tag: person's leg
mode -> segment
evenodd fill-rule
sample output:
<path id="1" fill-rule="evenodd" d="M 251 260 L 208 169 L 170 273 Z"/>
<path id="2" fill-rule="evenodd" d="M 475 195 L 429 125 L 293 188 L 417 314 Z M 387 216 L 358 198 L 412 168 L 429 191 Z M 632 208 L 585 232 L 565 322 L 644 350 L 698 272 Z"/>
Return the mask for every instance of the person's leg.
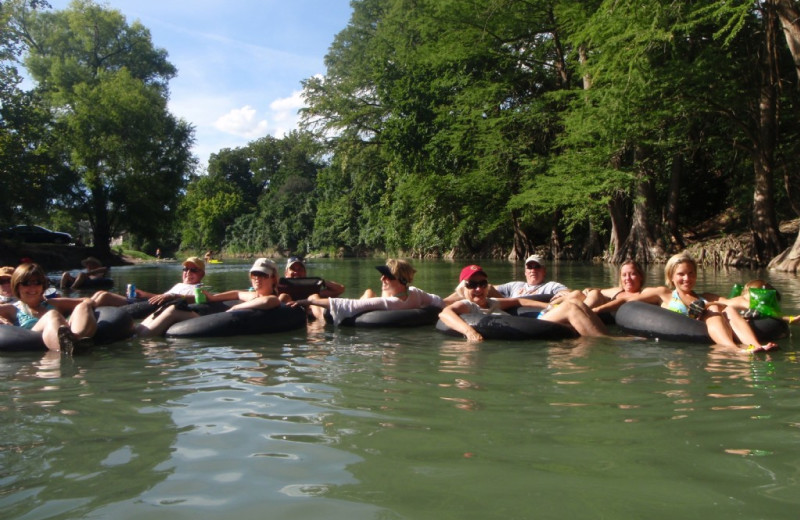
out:
<path id="1" fill-rule="evenodd" d="M 729 348 L 737 348 L 741 347 L 736 342 L 734 338 L 733 332 L 728 322 L 727 318 L 720 313 L 715 311 L 707 311 L 702 319 L 706 324 L 708 333 L 714 344 Z"/>
<path id="2" fill-rule="evenodd" d="M 319 306 L 313 305 L 309 305 L 308 310 L 311 314 L 314 319 L 318 321 L 322 321 L 323 324 L 325 319 L 325 314 L 326 308 Z M 314 294 L 315 295 L 310 295 L 308 299 L 311 300 L 319 299 L 322 298 L 318 295 Z"/>
<path id="3" fill-rule="evenodd" d="M 158 336 L 163 335 L 170 326 L 181 321 L 183 321 L 200 316 L 196 313 L 191 311 L 178 310 L 175 305 L 171 305 L 157 316 L 152 314 L 136 326 L 136 332 L 138 336 L 145 337 Z"/>
<path id="4" fill-rule="evenodd" d="M 85 282 L 88 278 L 87 274 L 83 272 L 80 272 L 77 276 L 72 283 L 71 288 L 73 289 L 77 289 L 81 287 Z"/>
<path id="5" fill-rule="evenodd" d="M 75 307 L 68 321 L 71 330 L 77 337 L 93 337 L 97 330 L 97 323 L 91 301 L 87 299 Z"/>
<path id="6" fill-rule="evenodd" d="M 584 304 L 589 308 L 593 308 L 603 304 L 607 303 L 612 300 L 604 295 L 602 293 L 600 289 L 589 289 L 585 294 Z"/>
<path id="7" fill-rule="evenodd" d="M 728 306 L 723 311 L 724 318 L 727 319 L 730 328 L 738 341 L 748 347 L 751 346 L 765 350 L 769 350 L 778 346 L 775 343 L 769 342 L 765 344 L 760 343 L 755 333 L 749 323 L 739 313 L 735 308 Z"/>
<path id="8" fill-rule="evenodd" d="M 38 321 L 31 330 L 42 333 L 42 338 L 44 343 L 48 350 L 59 351 L 62 349 L 59 339 L 58 331 L 60 326 L 68 326 L 66 319 L 58 311 L 52 310 L 44 314 Z"/>
<path id="9" fill-rule="evenodd" d="M 125 296 L 105 291 L 97 291 L 91 298 L 95 303 L 95 307 L 106 306 L 110 306 L 117 307 L 127 305 L 129 302 Z"/>
<path id="10" fill-rule="evenodd" d="M 541 319 L 572 326 L 581 336 L 606 336 L 606 330 L 604 325 L 598 316 L 582 303 L 574 300 L 568 300 L 554 307 L 543 315 Z"/>
<path id="11" fill-rule="evenodd" d="M 70 272 L 64 272 L 62 275 L 60 283 L 60 287 L 63 289 L 69 288 L 71 286 L 75 279 L 71 274 Z"/>

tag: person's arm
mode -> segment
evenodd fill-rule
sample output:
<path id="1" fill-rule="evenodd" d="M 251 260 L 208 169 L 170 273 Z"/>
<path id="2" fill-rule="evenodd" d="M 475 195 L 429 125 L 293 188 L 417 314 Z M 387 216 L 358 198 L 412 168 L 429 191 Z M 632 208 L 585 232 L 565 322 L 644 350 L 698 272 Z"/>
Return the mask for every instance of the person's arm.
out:
<path id="1" fill-rule="evenodd" d="M 269 310 L 278 307 L 281 303 L 278 297 L 273 295 L 269 295 L 265 296 L 259 296 L 235 305 L 231 307 L 228 311 L 248 309 L 256 309 Z"/>
<path id="2" fill-rule="evenodd" d="M 660 305 L 663 303 L 668 302 L 671 295 L 671 290 L 665 286 L 661 286 L 657 287 L 651 287 L 643 289 L 641 293 L 629 300 L 630 301 L 641 301 L 656 305 Z"/>
<path id="3" fill-rule="evenodd" d="M 105 276 L 109 268 L 102 266 L 104 267 L 100 267 L 90 270 L 86 270 L 86 274 L 91 277 L 94 276 Z"/>
<path id="4" fill-rule="evenodd" d="M 462 301 L 459 301 L 444 308 L 439 315 L 440 320 L 451 329 L 456 331 L 464 335 L 468 341 L 475 342 L 483 341 L 483 336 L 461 318 L 460 315 L 469 311 L 469 306 Z"/>
<path id="5" fill-rule="evenodd" d="M 514 304 L 508 306 L 511 307 L 515 306 L 528 307 L 532 307 L 541 309 L 545 309 L 549 304 L 548 302 L 544 302 L 528 298 L 499 298 L 498 301 L 503 302 L 514 302 Z M 504 309 L 507 307 L 501 307 Z"/>
<path id="6" fill-rule="evenodd" d="M 336 282 L 324 280 L 324 284 L 325 288 L 320 291 L 319 295 L 324 298 L 328 298 L 337 297 L 341 295 L 345 290 L 345 286 Z"/>
<path id="7" fill-rule="evenodd" d="M 303 299 L 296 301 L 289 302 L 286 304 L 292 307 L 299 306 L 305 306 L 313 305 L 330 309 L 330 304 L 329 299 L 325 298 L 318 298 L 316 299 Z"/>
<path id="8" fill-rule="evenodd" d="M 208 302 L 219 302 L 233 300 L 244 299 L 240 297 L 240 291 L 234 290 L 214 294 L 203 291 L 206 296 Z"/>
<path id="9" fill-rule="evenodd" d="M 14 325 L 16 321 L 16 315 L 17 311 L 16 307 L 12 304 L 0 304 L 0 324 L 9 325 Z"/>
<path id="10" fill-rule="evenodd" d="M 500 292 L 497 287 L 491 284 L 490 283 L 487 289 L 487 297 L 500 298 L 505 298 L 509 296 L 504 292 Z"/>

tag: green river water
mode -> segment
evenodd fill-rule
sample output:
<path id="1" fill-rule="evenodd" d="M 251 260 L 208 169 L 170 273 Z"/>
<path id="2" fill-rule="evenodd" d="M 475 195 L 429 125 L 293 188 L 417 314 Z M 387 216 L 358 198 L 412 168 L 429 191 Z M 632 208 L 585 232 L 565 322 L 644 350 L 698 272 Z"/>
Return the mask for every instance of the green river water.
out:
<path id="1" fill-rule="evenodd" d="M 4 519 L 461 519 L 797 519 L 800 505 L 800 344 L 794 336 L 780 341 L 781 351 L 749 357 L 714 354 L 707 346 L 639 340 L 589 339 L 471 344 L 429 329 L 365 329 L 312 325 L 307 329 L 271 335 L 214 339 L 130 339 L 73 359 L 26 353 L 0 354 L 0 517 Z M 704 270 L 698 277 L 698 289 L 727 294 L 733 284 L 764 276 L 782 291 L 784 312 L 800 313 L 800 280 L 795 276 L 758 272 Z M 379 284 L 375 260 L 321 260 L 308 263 L 309 274 L 343 282 L 351 298 Z M 165 290 L 181 278 L 178 263 L 116 268 L 111 272 L 121 292 L 127 282 L 155 292 Z M 614 273 L 608 266 L 550 265 L 548 275 L 574 288 L 614 285 Z M 417 262 L 416 286 L 443 295 L 451 293 L 463 263 Z M 217 291 L 246 288 L 248 264 L 210 265 L 205 282 Z M 495 283 L 524 277 L 521 264 L 482 262 Z M 663 283 L 661 266 L 648 272 L 648 285 Z"/>

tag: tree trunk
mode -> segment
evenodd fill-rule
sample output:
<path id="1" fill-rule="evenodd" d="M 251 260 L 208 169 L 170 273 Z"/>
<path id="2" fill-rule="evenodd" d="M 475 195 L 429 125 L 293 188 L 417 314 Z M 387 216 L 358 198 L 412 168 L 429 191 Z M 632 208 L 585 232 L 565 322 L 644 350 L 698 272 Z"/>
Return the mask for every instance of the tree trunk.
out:
<path id="1" fill-rule="evenodd" d="M 110 255 L 110 228 L 107 203 L 107 197 L 104 188 L 100 186 L 91 189 L 92 196 L 93 226 L 94 247 L 98 254 L 103 256 Z"/>
<path id="2" fill-rule="evenodd" d="M 580 254 L 580 259 L 591 261 L 602 255 L 602 247 L 598 230 L 598 226 L 590 221 L 587 240 Z"/>
<path id="3" fill-rule="evenodd" d="M 681 179 L 684 163 L 682 154 L 675 154 L 672 163 L 671 174 L 668 198 L 665 219 L 666 224 L 671 243 L 676 249 L 681 250 L 685 248 L 685 243 L 679 229 L 679 199 L 681 183 Z"/>
<path id="4" fill-rule="evenodd" d="M 773 259 L 769 264 L 768 269 L 786 272 L 797 273 L 800 269 L 800 232 L 799 232 L 793 246 L 785 250 Z"/>
<path id="5" fill-rule="evenodd" d="M 757 137 L 751 153 L 754 166 L 754 188 L 752 222 L 751 228 L 757 257 L 761 265 L 765 265 L 777 255 L 783 248 L 774 208 L 773 180 L 774 160 L 774 153 L 777 136 L 777 91 L 778 86 L 777 69 L 777 12 L 773 9 L 766 9 L 764 22 L 766 31 L 765 46 L 761 61 L 761 84 L 759 104 Z"/>
<path id="6" fill-rule="evenodd" d="M 611 230 L 608 248 L 607 260 L 611 262 L 627 239 L 630 226 L 627 216 L 626 199 L 625 195 L 621 192 L 617 192 L 614 196 L 610 198 L 608 205 L 608 209 L 611 222 Z"/>
<path id="7" fill-rule="evenodd" d="M 655 207 L 652 192 L 648 185 L 649 181 L 642 171 L 636 187 L 636 197 L 634 203 L 631 228 L 627 238 L 612 257 L 611 263 L 619 264 L 629 259 L 635 260 L 642 264 L 652 263 L 661 260 L 666 256 L 663 249 L 654 238 L 651 232 L 651 227 L 648 217 L 648 208 Z"/>
<path id="8" fill-rule="evenodd" d="M 563 251 L 563 247 L 560 236 L 558 231 L 559 227 L 559 223 L 561 216 L 561 212 L 559 211 L 554 212 L 549 243 L 549 249 L 554 260 L 555 259 L 560 259 Z"/>
<path id="9" fill-rule="evenodd" d="M 533 245 L 522 228 L 517 212 L 512 211 L 511 216 L 513 228 L 513 248 L 507 259 L 514 261 L 526 258 L 529 251 L 533 251 Z"/>
<path id="10" fill-rule="evenodd" d="M 794 62 L 797 76 L 800 84 L 800 10 L 794 0 L 778 0 L 774 2 L 786 42 Z M 770 261 L 769 268 L 774 270 L 797 273 L 800 267 L 800 232 L 799 232 L 792 247 L 785 250 Z M 787 170 L 784 175 L 786 190 L 795 212 L 800 214 L 794 202 L 795 198 L 790 190 L 790 174 Z"/>
<path id="11" fill-rule="evenodd" d="M 800 83 L 800 10 L 794 0 L 776 0 L 774 4 L 782 27 L 784 36 L 789 50 L 793 58 L 798 79 Z"/>

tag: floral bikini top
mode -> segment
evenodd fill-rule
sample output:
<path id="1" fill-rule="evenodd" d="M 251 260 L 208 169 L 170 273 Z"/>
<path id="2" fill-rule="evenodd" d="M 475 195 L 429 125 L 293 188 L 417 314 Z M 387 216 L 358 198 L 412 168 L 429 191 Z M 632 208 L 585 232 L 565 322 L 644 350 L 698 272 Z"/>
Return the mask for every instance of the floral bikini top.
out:
<path id="1" fill-rule="evenodd" d="M 698 298 L 688 306 L 683 302 L 678 293 L 677 289 L 673 290 L 671 298 L 667 306 L 667 309 L 684 315 L 693 319 L 700 319 L 705 311 L 706 300 L 702 298 Z"/>
<path id="2" fill-rule="evenodd" d="M 32 329 L 39 320 L 40 318 L 35 316 L 30 312 L 30 308 L 21 301 L 18 301 L 13 304 L 17 309 L 17 313 L 16 317 L 18 325 L 22 328 L 28 329 Z M 55 307 L 48 302 L 44 300 L 38 305 L 46 310 L 55 310 Z"/>

